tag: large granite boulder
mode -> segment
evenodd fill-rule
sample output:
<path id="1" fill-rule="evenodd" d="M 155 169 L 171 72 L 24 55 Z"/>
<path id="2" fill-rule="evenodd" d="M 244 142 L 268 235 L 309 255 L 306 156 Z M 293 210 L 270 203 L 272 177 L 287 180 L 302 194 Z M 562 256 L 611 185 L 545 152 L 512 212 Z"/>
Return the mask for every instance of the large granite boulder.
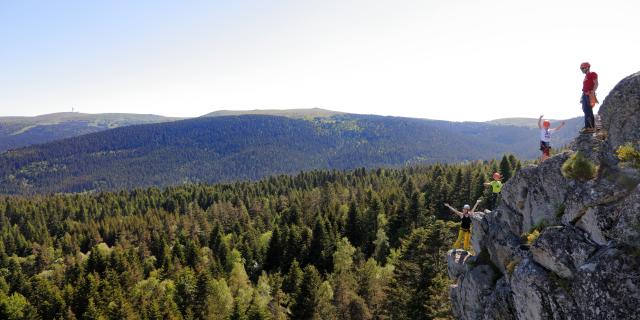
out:
<path id="1" fill-rule="evenodd" d="M 640 319 L 638 311 L 640 307 L 640 252 L 622 248 L 608 247 L 601 250 L 586 263 L 579 268 L 574 280 L 569 282 L 571 294 L 580 310 L 582 319 Z"/>
<path id="2" fill-rule="evenodd" d="M 607 137 L 609 148 L 613 150 L 627 142 L 640 142 L 640 71 L 626 78 L 619 82 L 605 99 L 599 111 L 603 127 L 607 131 L 608 137 Z"/>
<path id="3" fill-rule="evenodd" d="M 483 319 L 484 307 L 486 297 L 491 295 L 496 281 L 496 274 L 492 267 L 488 265 L 479 265 L 463 275 L 458 279 L 459 283 L 450 287 L 450 294 L 453 298 L 453 302 L 452 309 L 454 314 L 457 318 L 468 319 Z"/>
<path id="4" fill-rule="evenodd" d="M 567 278 L 573 278 L 576 272 L 577 268 L 584 264 L 591 255 L 596 251 L 598 247 L 584 236 L 582 231 L 570 226 L 558 226 L 547 228 L 543 231 L 531 247 L 531 251 L 533 260 L 545 268 L 562 277 Z"/>
<path id="5" fill-rule="evenodd" d="M 611 211 L 607 212 L 614 217 L 612 219 L 614 222 L 611 228 L 604 231 L 606 237 L 631 247 L 635 247 L 637 251 L 640 247 L 640 186 L 635 188 L 633 193 L 617 205 Z"/>
<path id="6" fill-rule="evenodd" d="M 496 262 L 503 273 L 504 267 L 516 255 L 517 248 L 519 245 L 519 241 L 508 229 L 507 222 L 501 219 L 505 208 L 477 215 L 472 218 L 472 227 L 471 244 L 475 254 L 486 253 Z"/>
<path id="7" fill-rule="evenodd" d="M 514 311 L 515 309 L 516 319 L 532 319 L 536 320 L 553 319 L 574 319 L 579 317 L 571 316 L 579 313 L 575 311 L 576 305 L 567 294 L 564 287 L 558 284 L 556 279 L 550 273 L 533 261 L 529 259 L 525 259 L 516 267 L 510 281 L 511 289 L 513 293 Z"/>
<path id="8" fill-rule="evenodd" d="M 484 297 L 484 313 L 482 319 L 485 320 L 512 320 L 516 319 L 516 312 L 514 308 L 513 294 L 510 286 L 507 277 L 502 277 L 496 281 L 496 285 L 490 295 Z"/>
<path id="9" fill-rule="evenodd" d="M 612 241 L 619 241 L 632 246 L 640 246 L 640 233 L 640 226 L 637 213 L 640 208 L 640 189 L 638 185 L 640 181 L 640 175 L 637 170 L 628 168 L 621 168 L 614 170 L 610 170 L 610 174 L 601 179 L 593 180 L 579 186 L 568 196 L 561 220 L 564 225 L 574 225 L 587 232 L 592 240 L 601 245 L 605 245 Z"/>
<path id="10" fill-rule="evenodd" d="M 533 227 L 542 224 L 549 224 L 556 220 L 557 213 L 564 206 L 569 190 L 575 188 L 576 182 L 568 179 L 563 176 L 560 169 L 562 165 L 569 157 L 572 152 L 565 152 L 549 159 L 538 166 L 530 166 L 523 168 L 504 185 L 502 192 L 503 205 L 509 208 L 516 215 L 508 219 L 511 232 L 517 235 L 530 232 Z"/>

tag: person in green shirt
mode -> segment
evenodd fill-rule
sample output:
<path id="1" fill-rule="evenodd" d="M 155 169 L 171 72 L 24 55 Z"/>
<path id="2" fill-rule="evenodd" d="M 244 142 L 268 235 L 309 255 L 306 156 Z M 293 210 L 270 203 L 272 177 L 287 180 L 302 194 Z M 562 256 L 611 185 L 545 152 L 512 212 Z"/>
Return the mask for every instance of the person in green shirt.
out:
<path id="1" fill-rule="evenodd" d="M 501 181 L 502 177 L 500 173 L 496 171 L 493 175 L 493 181 L 484 183 L 485 188 L 489 186 L 493 189 L 492 190 L 491 194 L 487 202 L 488 209 L 493 209 L 497 206 L 499 199 L 500 194 L 502 187 L 502 183 Z"/>

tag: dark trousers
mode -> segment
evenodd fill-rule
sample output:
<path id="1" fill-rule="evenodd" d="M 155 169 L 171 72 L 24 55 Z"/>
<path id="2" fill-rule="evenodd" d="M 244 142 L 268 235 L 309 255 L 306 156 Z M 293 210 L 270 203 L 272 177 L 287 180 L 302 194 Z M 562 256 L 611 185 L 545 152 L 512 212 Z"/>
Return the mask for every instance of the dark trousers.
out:
<path id="1" fill-rule="evenodd" d="M 498 193 L 490 192 L 488 196 L 487 195 L 487 200 L 485 204 L 487 209 L 492 210 L 496 209 L 499 204 L 500 204 L 501 200 L 500 193 Z"/>
<path id="2" fill-rule="evenodd" d="M 584 119 L 585 124 L 584 127 L 587 128 L 594 128 L 595 126 L 595 121 L 593 113 L 593 110 L 590 104 L 589 96 L 583 93 L 581 100 L 582 106 L 583 111 L 585 116 Z"/>

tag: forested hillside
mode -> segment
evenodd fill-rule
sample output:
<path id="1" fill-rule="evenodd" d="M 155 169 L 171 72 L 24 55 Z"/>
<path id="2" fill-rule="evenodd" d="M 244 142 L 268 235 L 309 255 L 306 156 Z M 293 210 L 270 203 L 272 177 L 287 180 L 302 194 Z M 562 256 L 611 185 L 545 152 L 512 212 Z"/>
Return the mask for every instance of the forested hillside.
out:
<path id="1" fill-rule="evenodd" d="M 170 118 L 154 115 L 132 114 L 87 114 L 70 112 L 43 115 L 32 117 L 0 117 L 0 153 L 10 149 L 14 149 L 31 145 L 44 143 L 52 141 L 106 130 L 118 127 L 137 124 L 155 123 L 178 120 L 178 118 Z"/>
<path id="2" fill-rule="evenodd" d="M 240 116 L 206 117 L 166 123 L 130 126 L 58 141 L 42 145 L 10 151 L 0 155 L 0 193 L 9 194 L 96 191 L 153 186 L 163 187 L 187 182 L 210 183 L 260 178 L 277 174 L 293 174 L 303 170 L 322 169 L 350 169 L 361 167 L 401 166 L 405 165 L 468 161 L 495 158 L 506 152 L 533 159 L 538 153 L 538 131 L 533 129 L 511 126 L 500 126 L 478 123 L 455 123 L 417 119 L 358 115 L 335 115 L 329 118 L 295 119 L 287 117 L 248 115 Z"/>
<path id="3" fill-rule="evenodd" d="M 213 185 L 200 184 L 160 189 L 139 189 L 114 193 L 74 194 L 28 197 L 0 196 L 0 319 L 241 319 L 451 319 L 444 256 L 452 244 L 458 224 L 442 203 L 448 202 L 459 208 L 488 192 L 482 185 L 493 171 L 500 169 L 506 180 L 522 165 L 511 155 L 499 162 L 475 162 L 464 165 L 439 165 L 391 169 L 305 172 L 297 175 L 266 178 L 260 181 Z"/>

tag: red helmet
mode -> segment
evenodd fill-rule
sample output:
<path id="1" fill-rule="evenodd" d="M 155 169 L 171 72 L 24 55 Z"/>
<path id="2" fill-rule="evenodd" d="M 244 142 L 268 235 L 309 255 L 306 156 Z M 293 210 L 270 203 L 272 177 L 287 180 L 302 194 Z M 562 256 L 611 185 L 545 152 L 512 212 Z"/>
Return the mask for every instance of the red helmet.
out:
<path id="1" fill-rule="evenodd" d="M 581 63 L 580 67 L 581 69 L 584 68 L 590 68 L 590 63 L 588 62 L 585 62 Z"/>
<path id="2" fill-rule="evenodd" d="M 498 172 L 494 172 L 493 175 L 492 175 L 495 180 L 500 180 L 502 178 L 500 173 Z"/>
<path id="3" fill-rule="evenodd" d="M 550 126 L 550 121 L 548 120 L 544 120 L 543 123 L 543 127 L 545 128 L 549 128 Z"/>

